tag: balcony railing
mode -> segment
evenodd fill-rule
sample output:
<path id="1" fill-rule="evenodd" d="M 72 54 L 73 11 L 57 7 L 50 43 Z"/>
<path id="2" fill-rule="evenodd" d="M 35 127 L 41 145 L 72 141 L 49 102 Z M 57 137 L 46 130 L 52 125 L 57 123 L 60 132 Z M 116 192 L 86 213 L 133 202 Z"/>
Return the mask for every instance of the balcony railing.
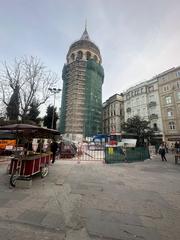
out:
<path id="1" fill-rule="evenodd" d="M 131 108 L 129 108 L 131 107 L 127 108 L 126 112 L 129 113 L 127 112 L 131 112 Z"/>
<path id="2" fill-rule="evenodd" d="M 149 117 L 150 120 L 157 119 L 158 119 L 158 115 L 156 114 L 151 114 Z"/>
<path id="3" fill-rule="evenodd" d="M 156 106 L 158 104 L 154 101 L 150 101 L 152 102 L 149 102 L 148 106 L 149 108 L 152 107 Z"/>

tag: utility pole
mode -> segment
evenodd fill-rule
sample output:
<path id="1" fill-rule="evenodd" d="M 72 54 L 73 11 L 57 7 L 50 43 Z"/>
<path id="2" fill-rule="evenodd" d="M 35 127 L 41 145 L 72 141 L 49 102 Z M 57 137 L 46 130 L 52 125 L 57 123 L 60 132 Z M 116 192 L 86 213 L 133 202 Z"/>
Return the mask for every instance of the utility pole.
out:
<path id="1" fill-rule="evenodd" d="M 53 110 L 52 119 L 51 125 L 51 129 L 53 129 L 54 118 L 55 108 L 55 100 L 56 94 L 60 92 L 62 90 L 58 88 L 48 88 L 48 89 L 54 96 Z"/>

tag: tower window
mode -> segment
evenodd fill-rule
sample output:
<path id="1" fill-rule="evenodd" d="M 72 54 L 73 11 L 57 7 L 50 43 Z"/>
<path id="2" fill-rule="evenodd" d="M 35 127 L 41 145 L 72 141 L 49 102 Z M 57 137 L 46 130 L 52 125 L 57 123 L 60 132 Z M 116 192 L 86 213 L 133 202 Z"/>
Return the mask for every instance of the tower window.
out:
<path id="1" fill-rule="evenodd" d="M 75 56 L 73 52 L 71 55 L 71 60 L 74 61 L 75 60 Z"/>
<path id="2" fill-rule="evenodd" d="M 83 58 L 83 54 L 82 51 L 78 51 L 77 56 L 78 59 L 82 59 Z"/>
<path id="3" fill-rule="evenodd" d="M 91 54 L 92 53 L 88 52 L 86 54 L 86 58 L 88 61 L 91 57 Z"/>
<path id="4" fill-rule="evenodd" d="M 96 62 L 97 62 L 98 59 L 96 55 L 93 56 L 95 57 L 93 57 Z"/>

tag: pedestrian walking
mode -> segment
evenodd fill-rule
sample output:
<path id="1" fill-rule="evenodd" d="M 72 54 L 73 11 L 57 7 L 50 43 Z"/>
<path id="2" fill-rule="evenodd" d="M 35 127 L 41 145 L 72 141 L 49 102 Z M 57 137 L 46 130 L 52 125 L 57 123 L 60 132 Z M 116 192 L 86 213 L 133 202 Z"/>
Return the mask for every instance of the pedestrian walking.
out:
<path id="1" fill-rule="evenodd" d="M 171 152 L 173 155 L 175 147 L 173 143 L 171 145 Z"/>
<path id="2" fill-rule="evenodd" d="M 61 139 L 61 141 L 58 146 L 59 150 L 59 158 L 61 158 L 61 153 L 63 152 L 64 148 L 65 145 L 63 141 Z"/>
<path id="3" fill-rule="evenodd" d="M 54 139 L 53 142 L 51 144 L 50 149 L 51 147 L 51 151 L 53 154 L 52 163 L 56 162 L 55 161 L 56 154 L 58 147 L 58 145 L 56 141 Z"/>
<path id="4" fill-rule="evenodd" d="M 175 149 L 176 153 L 179 153 L 180 151 L 180 142 L 175 142 Z"/>
<path id="5" fill-rule="evenodd" d="M 167 154 L 168 152 L 168 146 L 166 142 L 164 144 L 166 152 Z"/>
<path id="6" fill-rule="evenodd" d="M 158 154 L 159 144 L 157 142 L 155 145 L 155 153 Z"/>
<path id="7" fill-rule="evenodd" d="M 159 148 L 159 153 L 161 156 L 162 161 L 167 161 L 165 154 L 166 156 L 166 148 L 164 143 L 162 143 Z"/>

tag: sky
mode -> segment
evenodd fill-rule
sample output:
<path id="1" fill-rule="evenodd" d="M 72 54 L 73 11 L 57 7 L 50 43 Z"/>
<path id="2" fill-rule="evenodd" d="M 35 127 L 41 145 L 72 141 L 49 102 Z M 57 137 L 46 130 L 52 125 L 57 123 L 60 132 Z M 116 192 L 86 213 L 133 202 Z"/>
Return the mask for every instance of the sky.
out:
<path id="1" fill-rule="evenodd" d="M 120 93 L 135 85 L 140 82 L 151 79 L 154 76 L 173 67 L 180 66 L 180 0 L 67 0 L 0 0 L 0 62 L 6 61 L 10 63 L 17 57 L 28 56 L 37 56 L 51 70 L 59 74 L 59 81 L 56 87 L 62 88 L 62 81 L 61 74 L 63 66 L 66 61 L 66 55 L 71 44 L 75 41 L 80 39 L 85 27 L 85 22 L 87 18 L 87 30 L 92 41 L 99 47 L 102 57 L 102 64 L 104 68 L 105 76 L 102 92 L 103 102 L 116 93 Z M 56 98 L 56 106 L 60 107 L 60 94 Z M 47 104 L 54 102 L 51 97 Z"/>

